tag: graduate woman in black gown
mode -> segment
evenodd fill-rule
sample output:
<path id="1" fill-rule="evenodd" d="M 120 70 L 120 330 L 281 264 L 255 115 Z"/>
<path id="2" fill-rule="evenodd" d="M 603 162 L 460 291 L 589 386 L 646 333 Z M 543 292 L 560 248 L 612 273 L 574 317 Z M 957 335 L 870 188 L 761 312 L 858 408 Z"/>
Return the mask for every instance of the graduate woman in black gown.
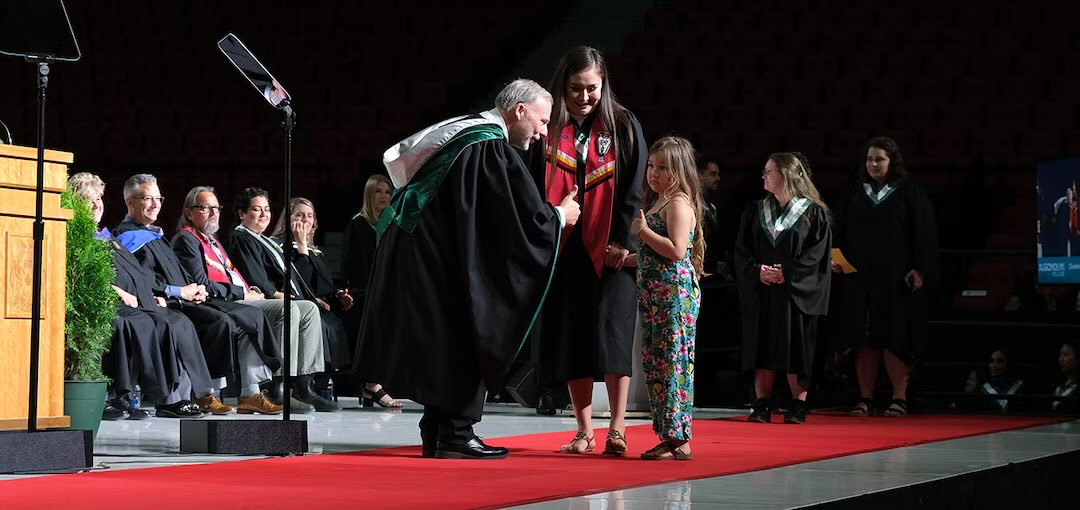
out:
<path id="1" fill-rule="evenodd" d="M 845 347 L 855 347 L 855 363 L 861 398 L 850 414 L 863 417 L 871 414 L 876 381 L 883 361 L 892 387 L 892 399 L 883 414 L 887 416 L 907 415 L 906 393 L 911 366 L 925 344 L 928 303 L 928 290 L 938 273 L 938 235 L 933 209 L 926 193 L 909 179 L 900 151 L 895 141 L 885 136 L 870 139 L 863 152 L 866 164 L 837 214 L 836 243 L 857 272 L 837 276 L 836 312 L 831 323 Z"/>
<path id="2" fill-rule="evenodd" d="M 793 401 L 783 421 L 799 425 L 805 420 L 807 390 L 812 371 L 818 318 L 827 313 L 831 283 L 830 262 L 831 234 L 829 212 L 812 181 L 810 168 L 806 159 L 799 153 L 777 153 L 770 156 L 762 173 L 766 197 L 749 205 L 743 213 L 735 247 L 736 281 L 741 304 L 743 333 L 742 364 L 744 371 L 753 373 L 756 398 L 749 420 L 768 424 L 771 418 L 771 395 L 776 372 L 786 374 Z"/>

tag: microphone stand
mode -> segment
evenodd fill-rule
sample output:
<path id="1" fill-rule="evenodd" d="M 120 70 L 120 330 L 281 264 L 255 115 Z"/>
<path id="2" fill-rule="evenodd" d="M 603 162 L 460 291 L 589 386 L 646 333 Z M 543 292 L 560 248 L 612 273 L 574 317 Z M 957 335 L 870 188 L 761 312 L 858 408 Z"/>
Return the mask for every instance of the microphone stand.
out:
<path id="1" fill-rule="evenodd" d="M 33 267 L 30 348 L 28 426 L 28 433 L 37 431 L 39 362 L 41 303 L 41 289 L 42 253 L 44 234 L 43 203 L 44 189 L 44 147 L 46 94 L 48 83 L 50 57 L 27 57 L 27 61 L 37 64 L 38 107 L 37 138 L 37 162 L 35 220 L 33 226 Z"/>
<path id="2" fill-rule="evenodd" d="M 292 276 L 293 245 L 290 224 L 286 216 L 286 228 L 284 228 L 283 251 L 284 270 L 283 285 L 285 289 L 283 300 L 283 318 L 285 326 L 283 330 L 283 383 L 284 387 L 283 396 L 283 420 L 290 421 L 291 409 L 291 351 L 290 324 Z M 286 146 L 285 157 L 285 183 L 284 187 L 285 205 L 285 214 L 290 215 L 289 204 L 291 200 L 292 131 L 295 124 L 295 113 L 288 100 L 283 100 L 277 107 L 285 113 L 282 125 L 284 129 Z"/>

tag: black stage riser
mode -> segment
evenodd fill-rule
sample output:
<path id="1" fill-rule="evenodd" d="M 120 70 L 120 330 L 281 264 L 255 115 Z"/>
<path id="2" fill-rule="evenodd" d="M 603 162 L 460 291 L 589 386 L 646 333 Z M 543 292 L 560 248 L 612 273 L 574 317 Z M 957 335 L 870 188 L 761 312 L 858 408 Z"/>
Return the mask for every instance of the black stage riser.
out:
<path id="1" fill-rule="evenodd" d="M 0 473 L 4 474 L 34 472 L 46 472 L 69 471 L 90 468 L 93 463 L 93 445 L 92 432 L 88 430 L 41 430 L 33 432 L 19 430 L 15 431 L 0 431 Z"/>
<path id="2" fill-rule="evenodd" d="M 182 453 L 264 455 L 277 455 L 302 454 L 308 452 L 308 435 L 307 422 L 302 420 L 228 420 L 194 419 L 180 421 L 180 449 Z"/>
<path id="3" fill-rule="evenodd" d="M 1076 466 L 1080 464 L 1080 449 L 1040 458 L 897 488 L 885 490 L 801 508 L 837 510 L 966 509 L 994 510 L 1073 508 L 1076 504 Z"/>

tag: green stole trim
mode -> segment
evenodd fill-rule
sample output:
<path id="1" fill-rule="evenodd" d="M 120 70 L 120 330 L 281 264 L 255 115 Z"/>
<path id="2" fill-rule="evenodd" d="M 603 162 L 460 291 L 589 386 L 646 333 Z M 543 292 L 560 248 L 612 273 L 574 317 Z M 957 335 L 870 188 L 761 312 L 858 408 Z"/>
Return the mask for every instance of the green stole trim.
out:
<path id="1" fill-rule="evenodd" d="M 782 211 L 779 211 L 779 204 L 773 195 L 760 201 L 758 206 L 760 223 L 769 241 L 775 246 L 778 238 L 782 233 L 790 228 L 803 214 L 809 207 L 812 201 L 806 198 L 800 197 L 793 198 Z"/>
<path id="2" fill-rule="evenodd" d="M 870 183 L 863 182 L 863 186 L 866 194 L 875 207 L 885 201 L 888 197 L 892 195 L 896 188 L 888 184 L 884 185 L 877 193 L 874 192 Z"/>
<path id="3" fill-rule="evenodd" d="M 390 203 L 383 212 L 376 227 L 376 246 L 380 243 L 383 235 L 392 223 L 396 223 L 401 229 L 411 233 L 419 221 L 426 206 L 438 191 L 450 167 L 465 148 L 470 145 L 485 141 L 504 138 L 504 131 L 496 124 L 481 124 L 464 129 L 448 142 L 435 154 L 426 161 L 407 184 L 393 192 Z"/>
<path id="4" fill-rule="evenodd" d="M 560 251 L 561 237 L 561 230 L 562 224 L 560 220 L 555 223 L 560 227 L 558 232 L 555 235 L 555 247 L 551 265 L 548 276 L 547 282 L 545 285 L 544 290 L 522 339 L 511 360 L 515 359 L 519 354 L 537 321 L 541 312 L 552 283 L 555 269 Z"/>

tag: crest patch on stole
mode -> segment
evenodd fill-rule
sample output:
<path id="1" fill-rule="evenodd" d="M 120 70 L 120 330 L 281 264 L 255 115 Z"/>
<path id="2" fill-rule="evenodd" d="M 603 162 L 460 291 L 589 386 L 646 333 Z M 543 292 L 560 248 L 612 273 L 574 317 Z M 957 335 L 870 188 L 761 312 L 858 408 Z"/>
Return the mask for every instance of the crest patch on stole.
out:
<path id="1" fill-rule="evenodd" d="M 604 157 L 609 151 L 611 146 L 612 138 L 611 133 L 604 131 L 597 133 L 597 150 L 599 155 L 601 156 L 600 161 L 602 162 Z"/>

